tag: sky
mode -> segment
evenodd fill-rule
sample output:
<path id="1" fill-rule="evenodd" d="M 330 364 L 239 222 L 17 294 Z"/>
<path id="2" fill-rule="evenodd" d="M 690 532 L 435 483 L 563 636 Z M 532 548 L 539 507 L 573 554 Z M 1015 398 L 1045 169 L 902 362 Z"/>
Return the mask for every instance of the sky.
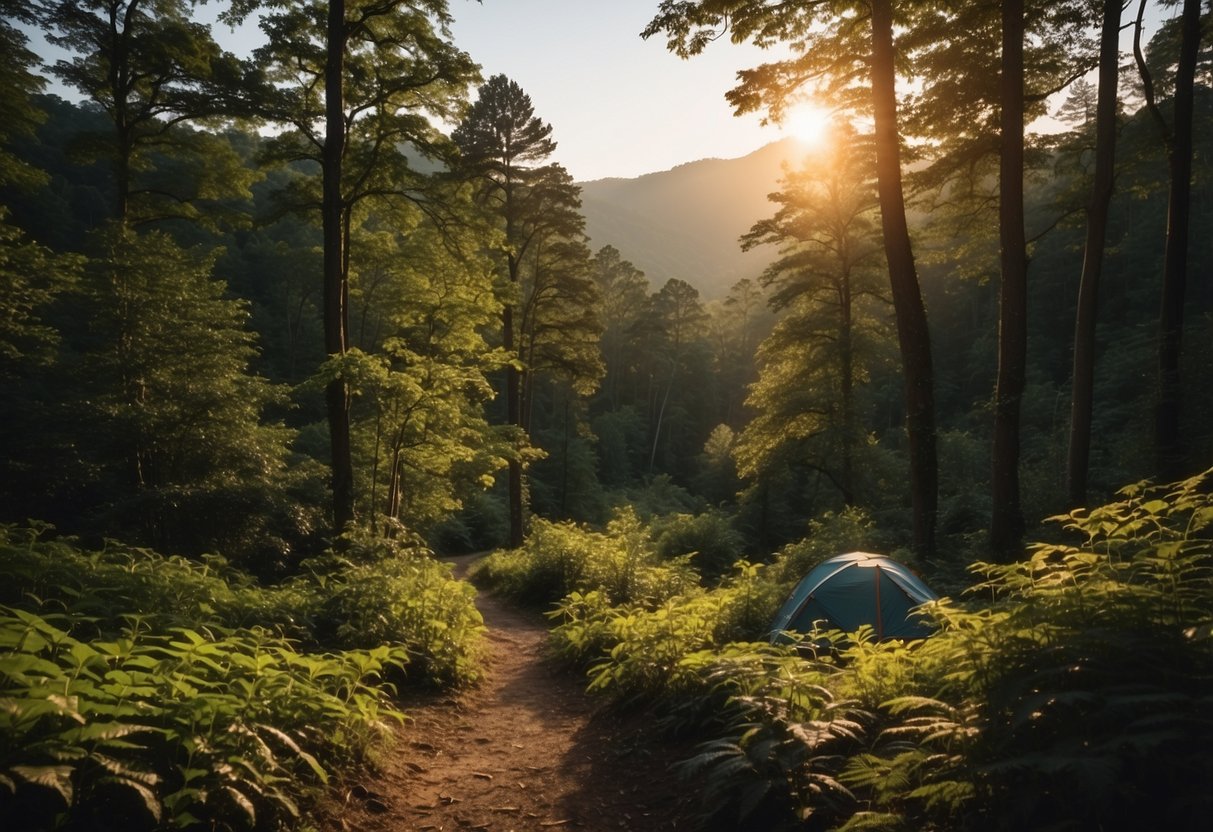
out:
<path id="1" fill-rule="evenodd" d="M 520 85 L 531 98 L 538 116 L 552 125 L 558 146 L 553 158 L 565 166 L 578 182 L 613 176 L 632 177 L 704 158 L 739 158 L 784 135 L 776 125 L 761 126 L 758 114 L 735 117 L 723 94 L 735 84 L 737 71 L 771 59 L 757 48 L 722 41 L 711 45 L 704 53 L 685 61 L 667 51 L 663 36 L 644 41 L 639 34 L 658 10 L 659 0 L 459 0 L 450 0 L 455 43 L 481 65 L 485 78 L 502 72 Z"/>
<path id="2" fill-rule="evenodd" d="M 687 61 L 668 52 L 662 35 L 644 41 L 639 35 L 659 8 L 658 0 L 448 0 L 455 43 L 481 65 L 485 79 L 501 72 L 519 84 L 530 95 L 537 116 L 551 124 L 558 146 L 552 160 L 563 164 L 577 182 L 612 177 L 633 177 L 705 158 L 739 158 L 784 137 L 786 131 L 778 125 L 762 125 L 759 113 L 735 117 L 723 94 L 736 84 L 736 72 L 776 58 L 770 53 L 723 39 Z M 246 55 L 262 36 L 252 22 L 236 33 L 217 25 L 215 35 L 228 48 Z M 226 3 L 212 3 L 199 8 L 199 17 L 212 19 Z M 52 87 L 52 91 L 74 97 L 70 92 Z"/>
<path id="3" fill-rule="evenodd" d="M 660 7 L 657 0 L 448 0 L 454 42 L 481 65 L 484 78 L 501 73 L 518 83 L 531 98 L 536 115 L 552 126 L 557 148 L 552 160 L 563 164 L 576 181 L 637 176 L 705 158 L 739 158 L 785 135 L 777 125 L 762 126 L 759 114 L 735 117 L 723 94 L 735 84 L 737 70 L 758 65 L 771 56 L 754 47 L 722 41 L 711 45 L 703 54 L 685 61 L 668 52 L 661 35 L 645 42 L 639 35 Z M 228 49 L 246 56 L 263 38 L 253 20 L 235 32 L 221 23 L 214 26 L 215 37 Z M 197 19 L 212 22 L 228 4 L 215 1 L 195 9 Z M 53 60 L 61 54 L 29 29 L 34 50 Z M 80 95 L 54 81 L 48 90 L 75 101 Z"/>

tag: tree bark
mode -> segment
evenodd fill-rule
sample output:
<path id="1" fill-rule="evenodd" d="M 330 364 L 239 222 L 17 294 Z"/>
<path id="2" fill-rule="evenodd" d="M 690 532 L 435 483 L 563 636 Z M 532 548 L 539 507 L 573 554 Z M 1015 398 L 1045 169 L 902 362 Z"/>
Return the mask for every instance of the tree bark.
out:
<path id="1" fill-rule="evenodd" d="M 901 173 L 895 80 L 892 9 L 890 0 L 872 0 L 872 64 L 871 77 L 874 106 L 878 186 L 884 243 L 890 278 L 904 375 L 913 523 L 914 547 L 921 556 L 929 557 L 934 554 L 938 496 L 938 486 L 933 371 L 928 325 L 916 271 L 906 217 Z"/>
<path id="2" fill-rule="evenodd" d="M 1114 188 L 1114 166 L 1116 146 L 1116 113 L 1119 59 L 1119 34 L 1122 0 L 1104 0 L 1100 42 L 1099 72 L 1096 111 L 1095 169 L 1088 212 L 1083 264 L 1080 278 L 1073 353 L 1071 417 L 1067 471 L 1068 504 L 1072 508 L 1085 505 L 1088 480 L 1093 401 L 1095 358 L 1095 336 L 1099 286 L 1101 278 L 1110 203 Z"/>
<path id="3" fill-rule="evenodd" d="M 1173 137 L 1169 155 L 1170 184 L 1160 319 L 1159 366 L 1159 394 L 1155 418 L 1156 471 L 1161 481 L 1172 481 L 1184 476 L 1184 452 L 1180 421 L 1181 403 L 1180 364 L 1186 289 L 1193 143 L 1194 78 L 1200 39 L 1201 0 L 1185 0 L 1182 13 L 1180 53 L 1175 82 Z"/>
<path id="4" fill-rule="evenodd" d="M 506 387 L 507 423 L 522 431 L 521 384 L 521 374 L 515 363 L 520 358 L 515 342 L 514 310 L 512 301 L 504 305 L 502 314 L 503 332 L 503 347 L 512 362 L 506 367 Z M 516 454 L 520 449 L 516 447 L 515 453 L 508 462 L 508 495 L 509 545 L 512 549 L 523 546 L 525 536 L 523 501 L 523 478 L 522 463 Z M 510 255 L 508 266 L 511 285 L 518 286 L 518 262 Z"/>
<path id="5" fill-rule="evenodd" d="M 854 474 L 855 453 L 859 432 L 854 401 L 854 328 L 850 270 L 845 263 L 841 283 L 839 288 L 840 322 L 839 340 L 840 354 L 840 392 L 842 415 L 843 438 L 841 468 L 841 486 L 843 501 L 846 506 L 856 505 Z"/>
<path id="6" fill-rule="evenodd" d="M 346 37 L 343 0 L 332 0 L 328 9 L 325 78 L 325 140 L 322 156 L 323 312 L 325 350 L 330 357 L 343 355 L 348 347 L 347 297 L 344 248 L 341 180 L 345 141 L 343 78 Z M 326 401 L 330 438 L 334 534 L 340 536 L 355 520 L 352 458 L 350 436 L 349 392 L 344 379 L 338 378 L 327 384 Z"/>
<path id="7" fill-rule="evenodd" d="M 1019 494 L 1020 416 L 1026 373 L 1027 258 L 1023 195 L 1024 145 L 1024 0 L 1005 0 L 1002 4 L 1002 68 L 1000 81 L 1001 127 L 1000 169 L 1000 203 L 1001 279 L 997 377 L 995 395 L 990 543 L 996 556 L 1005 559 L 1014 555 L 1021 541 L 1024 527 Z"/>

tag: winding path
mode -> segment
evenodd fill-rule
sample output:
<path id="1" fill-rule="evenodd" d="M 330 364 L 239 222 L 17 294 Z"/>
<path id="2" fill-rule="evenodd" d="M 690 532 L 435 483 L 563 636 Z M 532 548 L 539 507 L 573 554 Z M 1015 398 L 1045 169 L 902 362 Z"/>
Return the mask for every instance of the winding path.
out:
<path id="1" fill-rule="evenodd" d="M 400 729 L 397 745 L 381 762 L 375 779 L 345 790 L 345 806 L 322 826 L 327 830 L 366 830 L 370 832 L 447 832 L 451 830 L 534 831 L 573 829 L 585 832 L 663 832 L 693 828 L 679 813 L 683 787 L 665 766 L 678 752 L 656 744 L 640 718 L 621 718 L 598 712 L 598 703 L 584 693 L 582 679 L 551 665 L 543 656 L 547 629 L 541 616 L 519 610 L 484 592 L 476 599 L 488 629 L 486 679 L 479 687 L 458 695 L 440 695 L 404 703 L 410 722 Z M 457 576 L 464 574 L 471 558 L 455 558 Z"/>

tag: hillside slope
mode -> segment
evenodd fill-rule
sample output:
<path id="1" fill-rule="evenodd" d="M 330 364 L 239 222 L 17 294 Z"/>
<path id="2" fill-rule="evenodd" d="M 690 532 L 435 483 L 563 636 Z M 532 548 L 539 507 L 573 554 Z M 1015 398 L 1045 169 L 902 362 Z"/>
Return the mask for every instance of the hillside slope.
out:
<path id="1" fill-rule="evenodd" d="M 647 275 L 655 289 L 671 278 L 680 278 L 694 285 L 705 299 L 723 297 L 737 280 L 757 277 L 775 253 L 767 248 L 742 253 L 737 240 L 758 220 L 773 214 L 775 207 L 766 197 L 777 188 L 784 162 L 794 161 L 800 148 L 793 139 L 783 139 L 738 159 L 705 159 L 632 179 L 611 178 L 582 183 L 582 209 L 594 251 L 610 243 Z"/>

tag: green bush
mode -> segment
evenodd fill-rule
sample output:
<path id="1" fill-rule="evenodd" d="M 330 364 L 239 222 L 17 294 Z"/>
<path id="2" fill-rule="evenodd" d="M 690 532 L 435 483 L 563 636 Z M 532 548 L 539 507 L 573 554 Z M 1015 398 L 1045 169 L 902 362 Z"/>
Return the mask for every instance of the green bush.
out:
<path id="1" fill-rule="evenodd" d="M 481 622 L 470 585 L 451 579 L 450 568 L 413 546 L 353 537 L 340 558 L 332 553 L 308 563 L 311 572 L 278 587 L 261 587 L 217 557 L 195 562 L 111 543 L 102 551 L 84 551 L 68 540 L 41 540 L 49 529 L 0 527 L 0 815 L 24 828 L 160 828 L 275 829 L 298 825 L 300 801 L 309 800 L 333 772 L 356 766 L 386 735 L 387 721 L 403 717 L 391 707 L 392 679 L 454 685 L 475 679 Z"/>
<path id="2" fill-rule="evenodd" d="M 138 621 L 112 639 L 84 641 L 70 635 L 76 616 L 31 612 L 0 606 L 0 814 L 20 828 L 151 828 L 208 826 L 233 829 L 273 829 L 292 824 L 300 815 L 298 802 L 326 781 L 332 766 L 353 764 L 385 734 L 386 720 L 402 718 L 390 705 L 381 682 L 383 672 L 408 660 L 403 649 L 383 646 L 371 650 L 315 655 L 299 654 L 291 643 L 261 630 L 175 629 L 151 634 Z"/>
<path id="3" fill-rule="evenodd" d="M 769 575 L 770 579 L 779 583 L 791 585 L 803 578 L 814 567 L 828 558 L 841 554 L 856 551 L 871 551 L 876 535 L 874 522 L 862 508 L 849 507 L 838 513 L 828 512 L 809 522 L 809 533 L 803 540 L 786 545 L 777 553 Z"/>
<path id="4" fill-rule="evenodd" d="M 740 533 L 734 529 L 728 517 L 718 511 L 709 511 L 698 515 L 676 514 L 653 520 L 652 531 L 657 553 L 662 559 L 672 559 L 686 555 L 694 555 L 691 561 L 705 582 L 713 583 L 728 572 L 744 553 L 744 541 Z"/>
<path id="5" fill-rule="evenodd" d="M 147 629 L 161 631 L 171 627 L 261 627 L 298 641 L 306 649 L 369 648 L 388 643 L 405 648 L 411 658 L 407 680 L 427 684 L 466 684 L 478 676 L 478 647 L 483 625 L 470 585 L 452 578 L 450 565 L 435 560 L 425 549 L 392 541 L 354 537 L 340 557 L 331 553 L 304 563 L 310 571 L 278 586 L 262 587 L 215 555 L 196 562 L 112 543 L 99 552 L 83 551 L 69 541 L 41 540 L 45 527 L 23 530 L 0 526 L 0 603 L 29 608 L 70 610 L 78 619 L 91 621 L 89 634 L 100 637 L 118 630 L 135 614 Z"/>
<path id="6" fill-rule="evenodd" d="M 312 634 L 316 598 L 314 588 L 301 581 L 274 588 L 260 588 L 250 576 L 234 568 L 221 556 L 211 555 L 192 560 L 108 541 L 104 548 L 94 551 L 81 549 L 70 539 L 51 539 L 51 527 L 35 524 L 25 528 L 0 525 L 0 603 L 16 607 L 69 610 L 82 628 L 91 621 L 92 633 L 99 636 L 120 629 L 130 616 L 137 615 L 147 628 L 163 630 L 173 626 L 192 627 L 210 625 L 234 627 L 257 625 L 275 630 L 285 636 L 307 640 Z M 84 629 L 76 634 L 85 637 Z"/>
<path id="7" fill-rule="evenodd" d="M 927 605 L 939 632 L 924 641 L 880 643 L 833 634 L 836 650 L 812 661 L 771 645 L 721 643 L 734 635 L 720 628 L 737 587 L 672 599 L 655 611 L 606 605 L 600 598 L 567 598 L 552 640 L 560 653 L 590 665 L 590 686 L 625 702 L 646 701 L 697 724 L 711 738 L 684 767 L 703 786 L 705 809 L 728 823 L 756 828 L 908 829 L 912 828 L 1202 829 L 1213 809 L 1213 759 L 1207 751 L 1213 738 L 1213 471 L 1170 487 L 1129 487 L 1115 504 L 1058 518 L 1071 542 L 1035 545 L 1025 561 L 1008 565 L 976 564 L 979 581 L 965 605 L 946 600 Z M 769 571 L 776 579 L 795 562 L 797 575 L 815 558 L 851 549 L 820 533 L 788 551 Z M 860 531 L 861 521 L 839 519 L 834 529 Z"/>
<path id="8" fill-rule="evenodd" d="M 344 648 L 366 649 L 381 644 L 402 645 L 411 659 L 405 669 L 409 680 L 434 685 L 460 685 L 478 679 L 480 637 L 484 630 L 483 620 L 474 603 L 476 591 L 470 584 L 451 578 L 451 565 L 422 555 L 383 561 L 377 564 L 352 566 L 342 571 L 337 580 L 331 580 L 317 616 L 324 625 L 320 641 Z"/>
<path id="9" fill-rule="evenodd" d="M 608 596 L 600 592 L 570 593 L 548 616 L 557 622 L 549 638 L 556 655 L 573 664 L 591 667 L 591 687 L 624 698 L 664 698 L 672 675 L 682 672 L 676 661 L 700 650 L 721 648 L 733 642 L 765 639 L 781 598 L 773 592 L 772 586 L 761 579 L 762 566 L 739 562 L 733 575 L 718 588 L 708 591 L 693 587 L 654 606 L 642 604 L 611 605 Z"/>
<path id="10" fill-rule="evenodd" d="M 699 580 L 685 558 L 663 563 L 653 550 L 648 531 L 630 509 L 622 509 L 608 525 L 606 533 L 598 533 L 570 523 L 554 523 L 536 519 L 526 545 L 519 550 L 495 552 L 478 563 L 473 573 L 476 580 L 521 602 L 536 606 L 545 606 L 556 602 L 571 592 L 599 591 L 616 604 L 635 602 L 658 603 L 696 584 Z"/>
<path id="11" fill-rule="evenodd" d="M 624 506 L 635 511 L 640 518 L 648 520 L 658 516 L 680 513 L 695 513 L 703 510 L 705 506 L 702 498 L 692 494 L 684 488 L 675 483 L 668 474 L 659 474 L 647 480 L 643 485 L 628 488 L 625 492 L 626 501 Z"/>

